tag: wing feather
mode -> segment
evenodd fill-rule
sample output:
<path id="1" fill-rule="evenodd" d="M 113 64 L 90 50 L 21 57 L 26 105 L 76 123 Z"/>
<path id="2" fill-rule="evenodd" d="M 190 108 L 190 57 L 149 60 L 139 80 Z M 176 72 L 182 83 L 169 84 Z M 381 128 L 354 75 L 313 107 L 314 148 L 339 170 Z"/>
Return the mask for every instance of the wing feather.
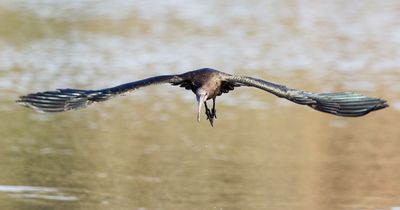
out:
<path id="1" fill-rule="evenodd" d="M 18 104 L 34 109 L 40 112 L 61 112 L 71 110 L 84 108 L 93 103 L 107 100 L 112 98 L 117 95 L 136 90 L 137 89 L 152 85 L 178 82 L 183 79 L 177 75 L 164 75 L 149 78 L 124 84 L 109 88 L 97 90 L 62 89 L 60 89 L 53 91 L 38 92 L 19 97 L 17 101 Z"/>
<path id="2" fill-rule="evenodd" d="M 303 105 L 307 105 L 316 110 L 340 116 L 351 117 L 356 117 L 365 115 L 372 111 L 380 110 L 389 106 L 385 100 L 377 98 L 373 98 L 356 93 L 348 92 L 326 93 L 314 93 L 296 89 L 289 88 L 283 85 L 273 83 L 263 80 L 250 77 L 236 76 L 227 76 L 225 81 L 236 83 L 247 86 L 255 87 L 271 93 L 279 97 L 285 98 L 293 102 Z"/>

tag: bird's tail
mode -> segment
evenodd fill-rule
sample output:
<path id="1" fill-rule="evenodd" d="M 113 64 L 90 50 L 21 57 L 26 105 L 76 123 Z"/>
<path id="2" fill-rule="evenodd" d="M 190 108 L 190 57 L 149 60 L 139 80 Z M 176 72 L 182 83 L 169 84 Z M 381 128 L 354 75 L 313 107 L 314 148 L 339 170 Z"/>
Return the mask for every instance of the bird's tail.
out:
<path id="1" fill-rule="evenodd" d="M 17 100 L 17 103 L 24 106 L 32 108 L 40 112 L 60 112 L 84 108 L 88 105 L 94 102 L 100 102 L 111 98 L 114 94 L 104 90 L 89 90 L 67 89 L 59 89 L 55 91 L 50 91 L 34 93 L 22 96 Z"/>
<path id="2" fill-rule="evenodd" d="M 306 97 L 299 98 L 298 102 L 295 97 L 294 102 L 307 105 L 311 107 L 316 110 L 340 116 L 349 117 L 356 117 L 365 115 L 372 111 L 380 110 L 389 106 L 385 100 L 377 98 L 373 98 L 365 96 L 360 94 L 349 92 L 339 92 L 337 93 L 304 93 Z"/>

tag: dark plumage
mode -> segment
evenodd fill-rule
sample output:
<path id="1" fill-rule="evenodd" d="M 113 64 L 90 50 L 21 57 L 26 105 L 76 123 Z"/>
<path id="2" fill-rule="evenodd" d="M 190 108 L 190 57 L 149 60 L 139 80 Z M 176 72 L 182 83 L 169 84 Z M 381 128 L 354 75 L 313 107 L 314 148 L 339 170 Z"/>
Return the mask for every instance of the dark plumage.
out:
<path id="1" fill-rule="evenodd" d="M 285 98 L 295 103 L 308 106 L 316 110 L 340 116 L 349 117 L 356 117 L 365 115 L 372 111 L 382 109 L 389 106 L 384 99 L 372 98 L 360 94 L 349 92 L 325 93 L 314 93 L 290 88 L 263 80 L 250 77 L 232 75 L 209 68 L 204 68 L 198 70 L 192 71 L 177 75 L 168 75 L 152 77 L 146 79 L 124 84 L 110 88 L 95 90 L 61 89 L 53 91 L 48 91 L 29 94 L 25 96 L 21 96 L 16 102 L 22 105 L 29 107 L 41 112 L 59 112 L 83 108 L 92 103 L 104 101 L 114 97 L 114 96 L 151 85 L 166 83 L 182 87 L 188 90 L 192 90 L 196 95 L 198 103 L 198 120 L 200 120 L 200 113 L 202 104 L 205 104 L 207 118 L 213 127 L 214 118 L 216 119 L 215 101 L 216 97 L 233 90 L 235 87 L 246 86 L 255 87 L 271 93 L 279 97 Z M 206 100 L 213 99 L 213 106 L 211 110 L 207 107 Z"/>

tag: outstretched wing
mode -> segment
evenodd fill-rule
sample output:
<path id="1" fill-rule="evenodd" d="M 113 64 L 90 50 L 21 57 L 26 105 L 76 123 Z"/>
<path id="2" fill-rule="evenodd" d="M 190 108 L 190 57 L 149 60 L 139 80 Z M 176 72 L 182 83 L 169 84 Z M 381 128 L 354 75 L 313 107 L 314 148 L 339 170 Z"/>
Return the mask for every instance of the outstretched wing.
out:
<path id="1" fill-rule="evenodd" d="M 77 109 L 85 108 L 86 106 L 95 102 L 99 102 L 107 100 L 117 95 L 132 91 L 144 87 L 157 84 L 178 82 L 182 79 L 177 75 L 165 75 L 163 76 L 158 76 L 124 84 L 110 88 L 95 90 L 64 89 L 60 89 L 53 91 L 49 91 L 27 94 L 29 95 L 21 96 L 17 101 L 17 103 L 24 106 L 29 107 L 41 112 L 60 112 Z"/>
<path id="2" fill-rule="evenodd" d="M 227 76 L 226 81 L 254 87 L 267 91 L 279 97 L 285 98 L 293 102 L 303 105 L 307 105 L 316 110 L 340 116 L 351 117 L 356 117 L 365 115 L 372 111 L 380 110 L 388 106 L 387 102 L 382 99 L 368 97 L 360 94 L 349 92 L 325 93 L 315 93 L 294 89 L 289 88 L 283 85 L 276 84 L 256 78 L 239 76 Z"/>

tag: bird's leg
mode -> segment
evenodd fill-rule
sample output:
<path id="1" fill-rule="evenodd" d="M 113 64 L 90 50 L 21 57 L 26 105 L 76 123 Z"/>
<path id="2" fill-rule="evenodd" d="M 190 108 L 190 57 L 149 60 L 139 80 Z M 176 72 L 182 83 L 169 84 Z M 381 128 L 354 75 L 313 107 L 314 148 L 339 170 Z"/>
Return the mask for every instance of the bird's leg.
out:
<path id="1" fill-rule="evenodd" d="M 216 104 L 216 98 L 213 98 L 213 106 L 211 112 L 212 116 L 216 119 L 217 119 L 216 110 L 215 106 L 216 108 L 215 102 Z"/>
<path id="2" fill-rule="evenodd" d="M 207 117 L 207 120 L 209 120 L 212 127 L 213 127 L 214 116 L 208 107 L 206 102 L 204 102 L 206 113 L 205 113 Z"/>
<path id="3" fill-rule="evenodd" d="M 206 102 L 204 102 L 205 109 L 205 113 L 207 117 L 207 120 L 211 118 L 211 112 L 209 108 L 208 107 Z"/>

